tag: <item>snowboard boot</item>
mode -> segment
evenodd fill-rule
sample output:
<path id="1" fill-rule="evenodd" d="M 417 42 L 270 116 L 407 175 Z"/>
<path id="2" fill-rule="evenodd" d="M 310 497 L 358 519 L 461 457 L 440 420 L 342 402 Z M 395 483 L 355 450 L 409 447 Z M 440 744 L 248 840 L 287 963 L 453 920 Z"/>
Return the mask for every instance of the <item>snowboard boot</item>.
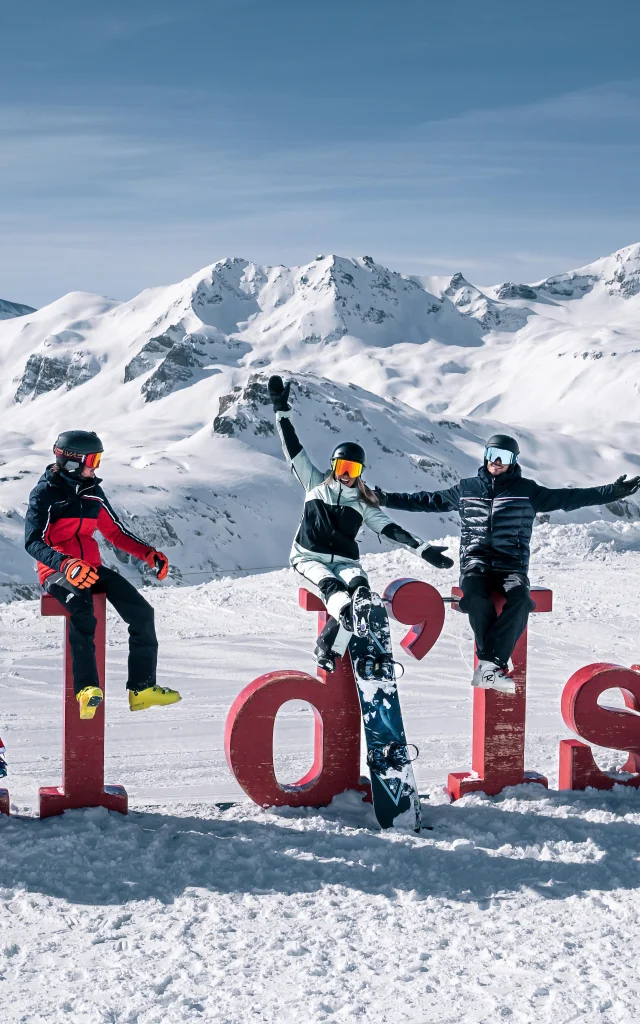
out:
<path id="1" fill-rule="evenodd" d="M 480 660 L 474 672 L 472 680 L 472 686 L 483 689 L 493 689 L 499 692 L 513 695 L 516 691 L 515 681 L 509 677 L 501 666 L 492 661 Z"/>
<path id="2" fill-rule="evenodd" d="M 336 662 L 336 658 L 333 652 L 327 651 L 316 644 L 314 651 L 314 659 L 318 667 L 326 672 L 331 673 L 335 670 Z"/>
<path id="3" fill-rule="evenodd" d="M 372 604 L 371 597 L 371 592 L 368 586 L 359 586 L 355 591 L 351 600 L 351 617 L 353 625 L 353 631 L 357 636 L 366 637 L 369 633 L 369 618 Z"/>
<path id="4" fill-rule="evenodd" d="M 147 709 L 153 706 L 164 706 L 176 703 L 181 700 L 181 696 L 178 691 L 155 685 L 138 690 L 129 689 L 129 706 L 131 711 L 135 711 Z"/>
<path id="5" fill-rule="evenodd" d="M 101 688 L 94 686 L 85 686 L 76 696 L 79 706 L 80 719 L 85 720 L 89 720 L 94 718 L 97 707 L 102 703 L 104 695 Z"/>

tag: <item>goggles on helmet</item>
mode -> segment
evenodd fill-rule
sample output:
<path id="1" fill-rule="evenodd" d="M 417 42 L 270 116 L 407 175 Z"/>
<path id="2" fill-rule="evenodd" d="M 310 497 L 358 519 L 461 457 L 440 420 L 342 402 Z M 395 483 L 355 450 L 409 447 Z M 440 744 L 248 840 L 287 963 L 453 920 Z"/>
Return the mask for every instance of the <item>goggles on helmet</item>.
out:
<path id="1" fill-rule="evenodd" d="M 334 460 L 333 467 L 335 475 L 338 478 L 347 473 L 350 477 L 355 478 L 359 477 L 362 473 L 364 464 L 357 462 L 339 458 Z"/>
<path id="2" fill-rule="evenodd" d="M 90 468 L 97 469 L 100 464 L 102 452 L 91 453 L 85 455 L 68 451 L 55 447 L 54 454 L 58 457 L 62 457 Z"/>
<path id="3" fill-rule="evenodd" d="M 499 461 L 504 465 L 509 465 L 513 464 L 517 461 L 517 457 L 515 453 L 509 450 L 491 446 L 486 448 L 484 454 L 487 462 L 495 463 Z"/>

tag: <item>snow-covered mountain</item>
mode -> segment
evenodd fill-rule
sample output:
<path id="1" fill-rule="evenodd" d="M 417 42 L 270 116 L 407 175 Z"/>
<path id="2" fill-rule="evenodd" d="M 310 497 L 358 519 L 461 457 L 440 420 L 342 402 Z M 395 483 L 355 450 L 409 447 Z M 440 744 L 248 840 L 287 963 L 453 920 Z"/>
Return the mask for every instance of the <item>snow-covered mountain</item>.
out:
<path id="1" fill-rule="evenodd" d="M 0 299 L 0 320 L 3 320 L 26 315 L 36 311 L 32 307 L 22 304 L 7 301 L 9 300 Z"/>
<path id="2" fill-rule="evenodd" d="M 180 574 L 201 572 L 200 580 L 214 569 L 284 564 L 302 501 L 282 459 L 265 390 L 269 372 L 291 373 L 300 433 L 317 461 L 326 460 L 337 439 L 348 437 L 364 442 L 369 454 L 368 479 L 388 487 L 437 487 L 476 470 L 483 436 L 502 426 L 521 437 L 524 468 L 548 484 L 609 482 L 622 471 L 638 472 L 640 364 L 640 245 L 634 245 L 582 268 L 531 285 L 509 282 L 481 289 L 461 276 L 417 278 L 390 271 L 366 257 L 319 256 L 304 268 L 266 267 L 235 258 L 223 259 L 176 284 L 147 290 L 126 303 L 78 292 L 0 323 L 0 460 L 0 545 L 4 582 L 30 579 L 30 561 L 20 546 L 26 496 L 47 461 L 57 431 L 75 425 L 98 431 L 105 441 L 104 481 L 134 528 L 167 551 Z M 427 538 L 453 531 L 456 524 L 422 517 L 411 524 Z M 631 500 L 596 516 L 638 515 L 638 506 Z"/>

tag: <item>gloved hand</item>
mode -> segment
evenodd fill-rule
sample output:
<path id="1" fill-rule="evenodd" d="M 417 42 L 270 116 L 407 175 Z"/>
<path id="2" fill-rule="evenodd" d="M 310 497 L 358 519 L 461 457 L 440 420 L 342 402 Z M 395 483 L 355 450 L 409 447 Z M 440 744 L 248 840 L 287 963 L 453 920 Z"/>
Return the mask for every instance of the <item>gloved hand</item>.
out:
<path id="1" fill-rule="evenodd" d="M 90 587 L 98 581 L 98 573 L 95 567 L 81 559 L 73 558 L 68 558 L 61 564 L 60 571 L 64 575 L 67 581 L 78 590 L 82 590 Z"/>
<path id="2" fill-rule="evenodd" d="M 290 411 L 290 406 L 288 402 L 291 380 L 284 385 L 282 379 L 279 375 L 273 375 L 269 377 L 268 386 L 268 390 L 273 406 L 274 412 L 285 411 Z"/>
<path id="3" fill-rule="evenodd" d="M 640 475 L 628 480 L 626 473 L 615 480 L 613 485 L 614 489 L 614 498 L 617 500 L 628 497 L 636 492 L 640 486 Z"/>
<path id="4" fill-rule="evenodd" d="M 380 488 L 376 485 L 374 488 L 374 492 L 379 502 L 380 506 L 386 505 L 387 501 L 387 493 Z"/>
<path id="5" fill-rule="evenodd" d="M 450 568 L 454 565 L 454 561 L 449 557 L 441 554 L 448 549 L 444 546 L 432 545 L 427 543 L 420 548 L 418 552 L 423 559 L 435 567 L 440 568 Z"/>
<path id="6" fill-rule="evenodd" d="M 154 549 L 149 552 L 145 559 L 150 568 L 157 569 L 157 580 L 163 580 L 167 577 L 169 568 L 169 561 L 166 555 Z"/>

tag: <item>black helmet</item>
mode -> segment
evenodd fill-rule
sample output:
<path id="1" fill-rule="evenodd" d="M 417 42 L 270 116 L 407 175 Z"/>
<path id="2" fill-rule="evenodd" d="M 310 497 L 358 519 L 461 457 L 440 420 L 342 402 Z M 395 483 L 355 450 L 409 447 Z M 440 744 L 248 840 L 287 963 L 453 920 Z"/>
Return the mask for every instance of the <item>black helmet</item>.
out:
<path id="1" fill-rule="evenodd" d="M 484 458 L 487 462 L 487 454 L 490 448 L 499 449 L 512 453 L 514 457 L 512 461 L 515 462 L 520 452 L 519 445 L 516 439 L 508 435 L 496 434 L 490 437 L 485 444 Z"/>
<path id="2" fill-rule="evenodd" d="M 332 468 L 338 458 L 359 463 L 364 467 L 366 464 L 366 458 L 364 448 L 357 443 L 348 441 L 342 442 L 334 449 L 331 459 Z"/>
<path id="3" fill-rule="evenodd" d="M 99 454 L 104 451 L 103 445 L 96 433 L 82 430 L 70 430 L 59 433 L 52 449 L 56 457 L 56 462 L 68 475 L 79 476 L 86 461 L 87 456 Z M 99 459 L 94 464 L 94 469 L 99 463 Z"/>

